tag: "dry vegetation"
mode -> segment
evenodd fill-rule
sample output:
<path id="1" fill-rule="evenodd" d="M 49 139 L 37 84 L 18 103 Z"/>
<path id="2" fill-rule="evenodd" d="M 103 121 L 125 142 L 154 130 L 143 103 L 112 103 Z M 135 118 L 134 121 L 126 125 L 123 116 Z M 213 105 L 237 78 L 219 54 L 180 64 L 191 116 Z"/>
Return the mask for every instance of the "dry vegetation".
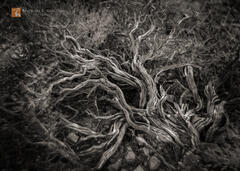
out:
<path id="1" fill-rule="evenodd" d="M 119 168 L 132 170 L 141 167 L 148 171 L 152 167 L 144 164 L 147 156 L 140 150 L 147 147 L 160 162 L 158 170 L 211 170 L 215 169 L 230 170 L 239 169 L 239 116 L 239 70 L 239 36 L 240 30 L 239 9 L 233 8 L 234 2 L 223 1 L 215 2 L 185 1 L 181 0 L 167 1 L 113 1 L 83 2 L 56 2 L 48 4 L 30 3 L 26 1 L 19 5 L 27 9 L 59 9 L 54 12 L 36 13 L 27 13 L 18 19 L 9 18 L 4 12 L 5 18 L 1 22 L 1 55 L 0 59 L 1 85 L 0 121 L 1 127 L 0 169 L 27 169 L 54 170 L 58 168 L 82 170 L 112 168 L 111 164 L 124 157 L 129 145 L 139 157 L 133 162 L 125 161 Z M 9 8 L 13 4 L 4 4 Z"/>

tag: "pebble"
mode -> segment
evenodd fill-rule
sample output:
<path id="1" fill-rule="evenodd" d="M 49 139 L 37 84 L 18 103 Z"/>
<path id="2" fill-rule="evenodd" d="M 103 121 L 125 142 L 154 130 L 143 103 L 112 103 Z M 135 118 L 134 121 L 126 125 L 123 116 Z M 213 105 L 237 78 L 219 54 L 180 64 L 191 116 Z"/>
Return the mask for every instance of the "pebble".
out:
<path id="1" fill-rule="evenodd" d="M 128 147 L 128 150 L 125 158 L 126 160 L 131 162 L 131 161 L 135 160 L 136 156 L 131 147 Z"/>
<path id="2" fill-rule="evenodd" d="M 140 147 L 141 146 L 148 144 L 145 139 L 141 136 L 137 136 L 136 139 Z"/>
<path id="3" fill-rule="evenodd" d="M 191 153 L 186 155 L 185 155 L 183 159 L 183 164 L 186 165 L 190 166 L 193 165 L 198 165 L 199 158 L 200 157 Z"/>
<path id="4" fill-rule="evenodd" d="M 72 132 L 68 134 L 67 138 L 74 143 L 76 143 L 78 141 L 79 137 L 79 136 Z"/>
<path id="5" fill-rule="evenodd" d="M 127 171 L 127 170 L 123 168 L 123 169 L 120 170 L 122 171 Z"/>
<path id="6" fill-rule="evenodd" d="M 146 159 L 143 163 L 143 164 L 146 168 L 148 165 L 148 161 Z"/>
<path id="7" fill-rule="evenodd" d="M 111 171 L 118 171 L 121 166 L 122 162 L 122 159 L 120 159 L 118 160 L 114 163 L 110 165 L 109 164 L 108 170 Z"/>
<path id="8" fill-rule="evenodd" d="M 157 157 L 153 156 L 152 156 L 149 161 L 149 166 L 150 170 L 155 170 L 160 166 L 160 162 Z"/>
<path id="9" fill-rule="evenodd" d="M 138 167 L 133 170 L 135 171 L 144 171 L 144 170 L 140 164 Z"/>
<path id="10" fill-rule="evenodd" d="M 150 150 L 148 148 L 144 147 L 143 150 L 144 154 L 147 156 L 149 156 Z"/>
<path id="11" fill-rule="evenodd" d="M 128 171 L 125 169 L 121 169 L 121 171 Z"/>

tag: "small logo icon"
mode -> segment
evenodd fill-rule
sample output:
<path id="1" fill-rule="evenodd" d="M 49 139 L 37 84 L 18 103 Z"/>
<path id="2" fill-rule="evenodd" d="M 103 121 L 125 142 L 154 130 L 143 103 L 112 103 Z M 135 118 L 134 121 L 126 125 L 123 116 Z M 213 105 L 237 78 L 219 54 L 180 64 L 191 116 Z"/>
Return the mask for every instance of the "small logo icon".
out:
<path id="1" fill-rule="evenodd" d="M 16 18 L 22 17 L 21 16 L 21 8 L 12 8 L 11 11 L 11 17 Z"/>

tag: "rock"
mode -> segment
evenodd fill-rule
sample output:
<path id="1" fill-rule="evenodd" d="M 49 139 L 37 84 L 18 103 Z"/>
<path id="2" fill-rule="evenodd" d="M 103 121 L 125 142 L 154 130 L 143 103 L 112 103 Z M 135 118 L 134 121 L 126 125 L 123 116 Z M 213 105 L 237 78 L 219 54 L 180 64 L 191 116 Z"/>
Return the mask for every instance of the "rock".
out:
<path id="1" fill-rule="evenodd" d="M 158 158 L 154 156 L 152 156 L 149 161 L 149 166 L 150 170 L 155 170 L 160 166 L 160 162 Z"/>
<path id="2" fill-rule="evenodd" d="M 125 169 L 121 169 L 121 171 L 128 171 Z"/>
<path id="3" fill-rule="evenodd" d="M 79 136 L 72 132 L 68 134 L 67 139 L 74 143 L 78 143 L 77 142 L 79 138 Z"/>
<path id="4" fill-rule="evenodd" d="M 137 136 L 136 139 L 139 145 L 139 146 L 148 145 L 148 144 L 145 139 L 141 136 Z"/>
<path id="5" fill-rule="evenodd" d="M 130 162 L 135 160 L 136 156 L 131 147 L 126 148 L 128 149 L 125 159 Z"/>
<path id="6" fill-rule="evenodd" d="M 114 163 L 110 165 L 109 164 L 108 170 L 111 171 L 118 171 L 120 168 L 122 163 L 122 159 L 120 159 L 118 160 Z"/>
<path id="7" fill-rule="evenodd" d="M 148 165 L 148 160 L 146 160 L 143 162 L 143 166 L 147 167 Z"/>
<path id="8" fill-rule="evenodd" d="M 140 165 L 138 167 L 133 170 L 135 171 L 144 171 L 143 167 Z"/>
<path id="9" fill-rule="evenodd" d="M 186 155 L 185 155 L 183 159 L 183 165 L 190 166 L 194 165 L 198 165 L 198 161 L 200 160 L 199 156 L 192 154 L 194 153 L 190 153 Z"/>
<path id="10" fill-rule="evenodd" d="M 149 148 L 144 147 L 143 149 L 142 149 L 145 155 L 148 156 L 149 156 L 150 151 Z"/>

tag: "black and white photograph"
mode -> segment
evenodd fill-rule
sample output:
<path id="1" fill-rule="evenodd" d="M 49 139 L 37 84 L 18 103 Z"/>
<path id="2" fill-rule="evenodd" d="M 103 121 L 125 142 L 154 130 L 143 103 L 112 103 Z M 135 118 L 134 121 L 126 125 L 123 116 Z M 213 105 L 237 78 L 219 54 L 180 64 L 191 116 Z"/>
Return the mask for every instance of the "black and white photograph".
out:
<path id="1" fill-rule="evenodd" d="M 34 0 L 2 0 L 0 4 L 0 171 L 216 171 L 240 171 L 240 0 Z"/>

